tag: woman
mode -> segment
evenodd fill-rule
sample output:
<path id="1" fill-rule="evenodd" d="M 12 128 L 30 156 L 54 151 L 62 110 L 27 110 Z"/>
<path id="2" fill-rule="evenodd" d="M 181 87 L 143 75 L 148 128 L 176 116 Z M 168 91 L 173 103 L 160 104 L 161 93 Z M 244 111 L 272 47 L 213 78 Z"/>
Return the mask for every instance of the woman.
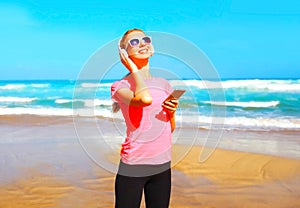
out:
<path id="1" fill-rule="evenodd" d="M 141 29 L 133 29 L 127 31 L 120 40 L 119 47 L 120 58 L 123 65 L 131 72 L 126 77 L 112 84 L 111 90 L 112 100 L 114 101 L 113 108 L 114 111 L 121 109 L 127 127 L 126 138 L 122 145 L 120 156 L 121 158 L 118 173 L 116 176 L 115 185 L 116 208 L 139 208 L 143 191 L 145 195 L 146 208 L 167 208 L 169 205 L 171 186 L 171 172 L 170 168 L 171 154 L 171 135 L 175 127 L 175 112 L 179 102 L 175 99 L 165 101 L 165 99 L 172 91 L 171 85 L 164 79 L 151 76 L 148 59 L 153 55 L 154 51 L 151 39 Z"/>

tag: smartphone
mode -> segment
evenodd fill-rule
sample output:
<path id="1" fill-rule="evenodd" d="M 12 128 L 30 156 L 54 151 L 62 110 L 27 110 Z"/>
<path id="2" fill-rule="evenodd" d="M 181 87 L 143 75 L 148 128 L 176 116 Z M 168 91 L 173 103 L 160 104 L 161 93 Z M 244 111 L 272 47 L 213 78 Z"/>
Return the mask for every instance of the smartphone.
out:
<path id="1" fill-rule="evenodd" d="M 163 101 L 165 102 L 174 98 L 177 99 L 179 99 L 186 91 L 187 90 L 180 89 L 176 89 Z"/>

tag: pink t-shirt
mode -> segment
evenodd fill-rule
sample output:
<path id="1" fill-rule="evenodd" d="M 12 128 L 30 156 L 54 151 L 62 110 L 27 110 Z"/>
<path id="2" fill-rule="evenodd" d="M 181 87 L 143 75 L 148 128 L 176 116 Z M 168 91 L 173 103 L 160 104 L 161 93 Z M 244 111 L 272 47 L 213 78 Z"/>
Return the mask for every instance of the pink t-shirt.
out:
<path id="1" fill-rule="evenodd" d="M 127 128 L 125 141 L 123 142 L 121 152 L 121 158 L 124 163 L 129 164 L 162 164 L 171 161 L 171 128 L 169 116 L 161 106 L 165 98 L 172 92 L 172 88 L 168 81 L 162 78 L 153 77 L 145 80 L 145 82 L 152 98 L 152 104 L 144 107 L 136 107 L 126 104 L 120 100 L 116 94 L 117 90 L 124 88 L 128 88 L 132 91 L 135 91 L 135 83 L 133 79 L 129 77 L 125 77 L 125 78 L 112 84 L 111 91 L 112 100 L 120 105 L 121 110 L 126 123 Z"/>

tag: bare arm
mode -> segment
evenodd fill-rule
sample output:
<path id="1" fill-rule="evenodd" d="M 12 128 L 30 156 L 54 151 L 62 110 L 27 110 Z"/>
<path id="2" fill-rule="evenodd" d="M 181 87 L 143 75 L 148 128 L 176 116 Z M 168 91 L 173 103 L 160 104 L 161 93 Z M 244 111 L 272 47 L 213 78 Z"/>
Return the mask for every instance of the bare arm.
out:
<path id="1" fill-rule="evenodd" d="M 129 105 L 136 106 L 143 106 L 150 105 L 152 102 L 152 98 L 144 81 L 143 77 L 139 74 L 141 72 L 136 72 L 131 74 L 131 77 L 132 75 L 134 79 L 136 84 L 136 88 L 135 91 L 131 91 L 130 89 L 126 88 L 122 88 L 117 91 L 116 94 L 120 100 Z"/>
<path id="2" fill-rule="evenodd" d="M 135 106 L 143 106 L 150 105 L 152 102 L 152 98 L 150 94 L 147 86 L 142 75 L 142 73 L 137 67 L 133 61 L 129 58 L 126 52 L 122 51 L 121 50 L 120 55 L 123 64 L 128 68 L 131 73 L 130 76 L 134 79 L 136 86 L 135 91 L 131 91 L 130 89 L 124 88 L 118 90 L 116 95 L 125 103 Z"/>

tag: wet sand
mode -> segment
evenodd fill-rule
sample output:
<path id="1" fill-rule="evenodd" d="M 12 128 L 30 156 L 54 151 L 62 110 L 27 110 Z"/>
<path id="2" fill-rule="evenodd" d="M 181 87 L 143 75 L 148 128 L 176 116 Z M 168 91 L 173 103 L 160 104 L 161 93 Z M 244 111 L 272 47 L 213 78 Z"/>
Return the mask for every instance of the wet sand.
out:
<path id="1" fill-rule="evenodd" d="M 87 128 L 87 139 L 78 139 L 78 132 L 74 131 L 73 118 L 57 117 L 53 118 L 29 116 L 1 116 L 0 121 L 0 128 L 1 132 L 0 139 L 0 207 L 6 208 L 27 207 L 59 207 L 63 208 L 70 207 L 76 208 L 89 207 L 113 207 L 114 201 L 114 169 L 118 162 L 118 150 L 119 140 L 111 145 L 112 149 L 100 149 L 104 145 L 99 143 L 97 135 Z M 251 145 L 248 152 L 238 150 L 217 148 L 209 158 L 203 162 L 199 162 L 199 157 L 202 147 L 196 145 L 190 146 L 183 144 L 174 144 L 173 151 L 172 187 L 171 208 L 202 208 L 213 207 L 217 208 L 266 207 L 300 207 L 300 158 L 286 156 L 257 153 Z M 97 121 L 100 127 L 110 131 L 111 121 L 99 118 Z M 287 133 L 287 138 L 294 138 L 292 142 L 286 139 L 287 145 L 294 145 L 298 132 L 293 132 L 294 137 Z M 80 119 L 81 125 L 91 126 L 88 119 Z M 265 136 L 274 137 L 275 132 L 267 132 Z M 239 134 L 227 132 L 232 139 Z M 248 132 L 252 137 L 254 132 Z M 111 168 L 108 164 L 112 164 Z"/>

